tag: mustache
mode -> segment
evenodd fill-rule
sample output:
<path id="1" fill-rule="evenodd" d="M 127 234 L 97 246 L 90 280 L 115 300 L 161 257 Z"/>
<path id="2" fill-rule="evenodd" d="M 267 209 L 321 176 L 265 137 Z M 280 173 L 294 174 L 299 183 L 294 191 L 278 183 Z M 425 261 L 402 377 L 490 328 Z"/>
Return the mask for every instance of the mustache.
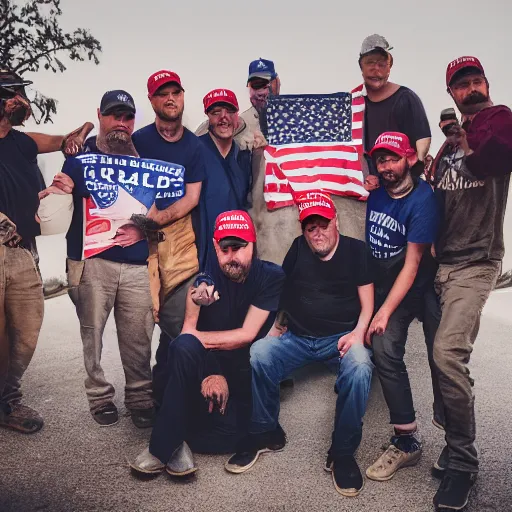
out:
<path id="1" fill-rule="evenodd" d="M 487 102 L 489 97 L 480 92 L 473 92 L 465 98 L 462 102 L 463 105 L 472 105 Z"/>

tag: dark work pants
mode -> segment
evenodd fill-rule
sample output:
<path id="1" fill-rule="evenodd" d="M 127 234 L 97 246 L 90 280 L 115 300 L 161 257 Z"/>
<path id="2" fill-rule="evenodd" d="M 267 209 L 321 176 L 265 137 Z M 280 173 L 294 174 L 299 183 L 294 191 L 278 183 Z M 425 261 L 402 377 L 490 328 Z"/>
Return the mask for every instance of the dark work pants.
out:
<path id="1" fill-rule="evenodd" d="M 152 381 L 153 397 L 158 408 L 161 404 L 167 381 L 167 373 L 168 351 L 170 343 L 180 335 L 183 326 L 187 293 L 195 278 L 194 276 L 181 284 L 168 295 L 162 305 L 159 312 L 159 325 L 161 332 L 159 343 L 155 356 L 156 361 L 152 371 Z"/>
<path id="2" fill-rule="evenodd" d="M 189 334 L 182 334 L 169 345 L 168 362 L 168 381 L 150 441 L 150 453 L 166 464 L 176 449 L 186 440 L 194 452 L 205 453 L 233 453 L 240 438 L 247 433 L 251 410 L 251 373 L 248 350 L 243 357 L 234 357 L 230 359 L 227 352 L 220 353 L 205 349 L 197 338 Z M 228 380 L 229 398 L 225 414 L 221 415 L 217 409 L 208 414 L 208 403 L 200 392 L 202 382 L 207 376 L 221 374 Z"/>
<path id="3" fill-rule="evenodd" d="M 433 358 L 434 341 L 441 316 L 439 302 L 432 283 L 431 287 L 427 289 L 421 300 L 410 301 L 404 300 L 391 316 L 386 329 L 383 335 L 374 335 L 372 343 L 375 363 L 384 396 L 390 412 L 390 423 L 398 425 L 412 423 L 416 419 L 410 383 L 406 366 L 404 361 L 405 349 L 409 326 L 416 317 L 423 322 L 423 329 L 432 379 L 434 398 L 434 417 L 440 424 L 444 424 L 444 414 L 437 373 Z M 376 302 L 384 302 L 378 298 Z"/>

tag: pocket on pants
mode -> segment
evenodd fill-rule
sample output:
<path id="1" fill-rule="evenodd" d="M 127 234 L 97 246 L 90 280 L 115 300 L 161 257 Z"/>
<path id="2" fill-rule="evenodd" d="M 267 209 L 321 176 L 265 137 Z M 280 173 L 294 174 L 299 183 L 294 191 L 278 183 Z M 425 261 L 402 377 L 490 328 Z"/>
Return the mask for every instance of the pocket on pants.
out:
<path id="1" fill-rule="evenodd" d="M 81 281 L 84 271 L 85 261 L 78 261 L 67 258 L 66 261 L 67 276 L 68 284 L 69 288 L 74 288 L 78 287 Z"/>

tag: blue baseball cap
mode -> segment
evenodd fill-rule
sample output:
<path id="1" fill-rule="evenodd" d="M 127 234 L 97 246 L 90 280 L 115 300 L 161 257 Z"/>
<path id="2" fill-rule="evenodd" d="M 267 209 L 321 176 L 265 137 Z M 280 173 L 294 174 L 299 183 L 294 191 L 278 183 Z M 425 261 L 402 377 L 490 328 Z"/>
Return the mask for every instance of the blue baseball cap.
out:
<path id="1" fill-rule="evenodd" d="M 100 113 L 103 115 L 108 115 L 115 111 L 127 111 L 135 114 L 136 110 L 133 98 L 130 94 L 123 90 L 114 90 L 108 91 L 103 95 L 100 105 Z"/>
<path id="2" fill-rule="evenodd" d="M 254 78 L 262 78 L 270 81 L 274 79 L 278 76 L 277 75 L 273 61 L 260 58 L 251 62 L 249 65 L 249 69 L 248 82 Z"/>

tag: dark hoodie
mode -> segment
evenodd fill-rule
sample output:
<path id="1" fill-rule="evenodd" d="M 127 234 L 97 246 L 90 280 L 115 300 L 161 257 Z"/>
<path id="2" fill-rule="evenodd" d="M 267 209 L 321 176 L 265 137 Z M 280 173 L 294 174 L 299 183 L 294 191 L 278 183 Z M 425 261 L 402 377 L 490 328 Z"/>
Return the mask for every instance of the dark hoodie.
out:
<path id="1" fill-rule="evenodd" d="M 510 176 L 512 169 L 512 113 L 508 107 L 502 106 L 488 107 L 478 113 L 471 121 L 462 125 L 467 133 L 468 144 L 474 153 L 466 157 L 460 149 L 454 150 L 446 144 L 440 150 L 435 160 L 436 189 L 444 216 L 436 246 L 437 258 L 441 264 L 469 263 L 485 260 L 502 260 L 504 253 L 503 226 Z"/>

